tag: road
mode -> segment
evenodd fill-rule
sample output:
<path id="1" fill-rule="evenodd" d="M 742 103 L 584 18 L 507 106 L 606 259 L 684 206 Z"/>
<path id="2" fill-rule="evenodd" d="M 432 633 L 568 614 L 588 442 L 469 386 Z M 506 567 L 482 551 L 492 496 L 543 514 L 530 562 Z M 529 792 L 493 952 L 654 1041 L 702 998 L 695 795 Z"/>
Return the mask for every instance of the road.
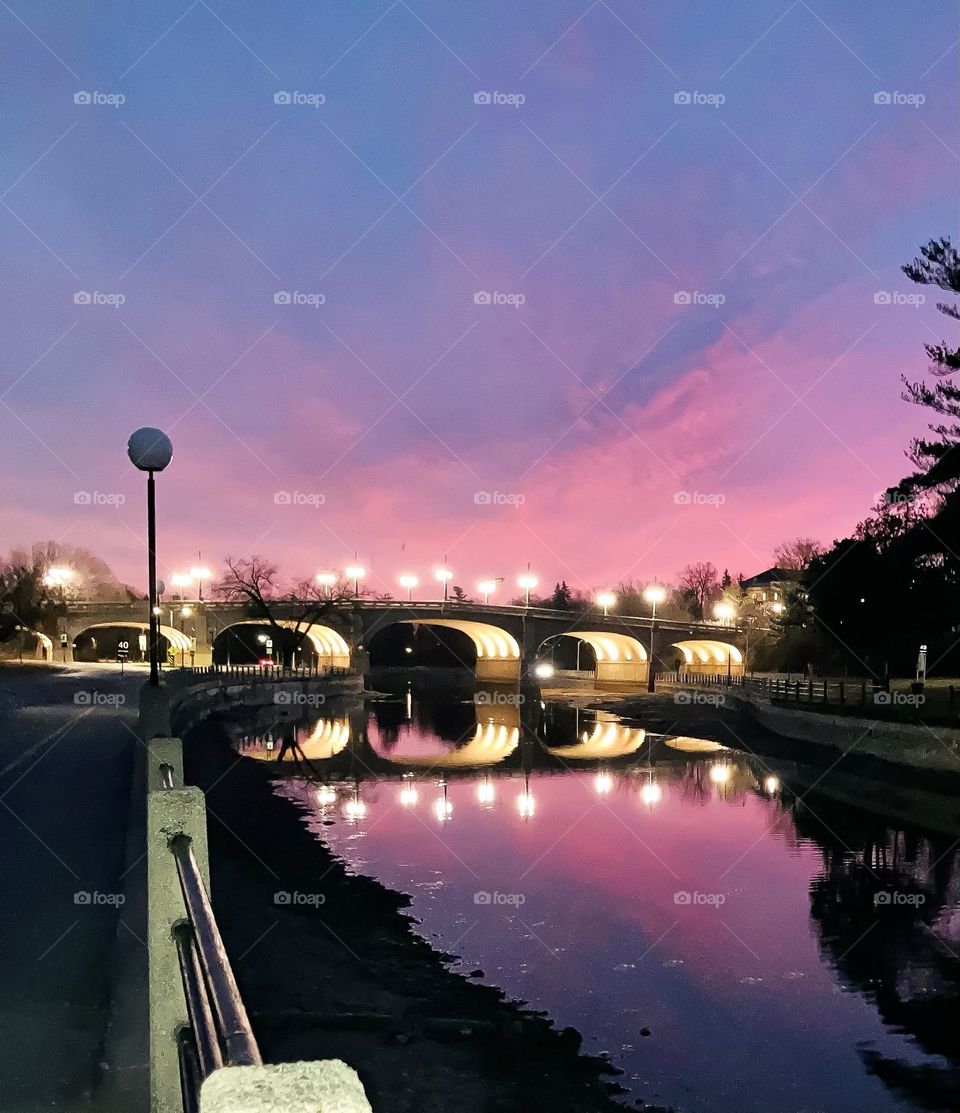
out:
<path id="1" fill-rule="evenodd" d="M 143 864 L 124 878 L 131 779 L 139 741 L 135 733 L 138 689 L 145 679 L 141 670 L 128 670 L 124 678 L 115 667 L 90 665 L 59 667 L 28 665 L 0 667 L 0 1008 L 0 1113 L 48 1113 L 52 1108 L 67 1113 L 90 1110 L 101 1067 L 111 1006 L 112 978 L 118 934 L 130 934 L 122 922 L 124 889 Z"/>

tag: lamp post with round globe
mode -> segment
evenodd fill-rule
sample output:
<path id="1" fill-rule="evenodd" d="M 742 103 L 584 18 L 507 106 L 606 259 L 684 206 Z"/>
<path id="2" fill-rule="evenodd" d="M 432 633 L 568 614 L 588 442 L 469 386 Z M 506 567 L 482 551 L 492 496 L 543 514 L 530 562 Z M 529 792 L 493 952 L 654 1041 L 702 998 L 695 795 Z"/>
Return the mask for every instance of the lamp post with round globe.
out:
<path id="1" fill-rule="evenodd" d="M 607 591 L 600 591 L 596 597 L 596 603 L 602 608 L 604 616 L 608 616 L 609 609 L 616 605 L 617 597 L 613 592 Z"/>
<path id="2" fill-rule="evenodd" d="M 654 651 L 654 642 L 656 618 L 656 608 L 659 603 L 663 603 L 667 597 L 666 589 L 660 583 L 650 583 L 643 592 L 643 599 L 650 604 L 652 609 L 650 632 L 650 645 L 648 665 L 647 692 L 655 692 Z"/>
<path id="3" fill-rule="evenodd" d="M 148 584 L 149 604 L 149 638 L 150 686 L 159 686 L 159 628 L 157 598 L 156 546 L 155 473 L 164 470 L 170 462 L 173 454 L 172 444 L 168 436 L 156 428 L 145 427 L 137 430 L 129 438 L 127 447 L 128 457 L 137 469 L 147 473 Z"/>

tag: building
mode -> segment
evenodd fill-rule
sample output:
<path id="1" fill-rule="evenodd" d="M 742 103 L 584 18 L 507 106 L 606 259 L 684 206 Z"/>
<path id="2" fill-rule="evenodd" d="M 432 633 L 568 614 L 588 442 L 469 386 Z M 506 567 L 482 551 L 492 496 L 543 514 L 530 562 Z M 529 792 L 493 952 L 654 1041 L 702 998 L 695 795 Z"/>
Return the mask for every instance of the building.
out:
<path id="1" fill-rule="evenodd" d="M 774 613 L 781 611 L 787 604 L 789 595 L 797 589 L 802 574 L 796 570 L 773 567 L 741 581 L 741 586 L 744 593 L 752 602 Z"/>

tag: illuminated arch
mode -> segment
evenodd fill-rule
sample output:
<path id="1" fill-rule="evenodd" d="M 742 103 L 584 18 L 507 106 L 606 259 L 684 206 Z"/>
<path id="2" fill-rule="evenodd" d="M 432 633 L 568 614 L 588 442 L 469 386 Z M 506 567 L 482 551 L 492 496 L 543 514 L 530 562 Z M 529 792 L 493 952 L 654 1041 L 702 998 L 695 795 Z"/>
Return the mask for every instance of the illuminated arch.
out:
<path id="1" fill-rule="evenodd" d="M 74 642 L 84 634 L 91 630 L 108 628 L 121 629 L 134 629 L 143 633 L 149 633 L 149 624 L 145 622 L 137 622 L 124 619 L 116 621 L 96 623 L 85 627 L 75 636 Z M 191 637 L 180 631 L 168 625 L 160 624 L 158 628 L 160 633 L 167 639 L 169 645 L 179 651 L 190 651 L 192 647 Z"/>
<path id="2" fill-rule="evenodd" d="M 295 620 L 281 619 L 272 624 L 262 620 L 251 619 L 232 623 L 219 631 L 214 640 L 214 645 L 232 629 L 241 626 L 258 626 L 266 628 L 275 625 L 297 632 L 309 641 L 317 656 L 322 667 L 350 667 L 350 647 L 341 634 L 331 627 L 315 623 L 305 626 L 299 625 Z"/>
<path id="3" fill-rule="evenodd" d="M 473 737 L 465 745 L 441 754 L 406 756 L 397 752 L 379 755 L 392 764 L 413 768 L 450 769 L 492 765 L 501 762 L 517 748 L 520 738 L 520 727 L 493 719 L 478 723 Z"/>
<path id="4" fill-rule="evenodd" d="M 698 639 L 672 643 L 672 647 L 678 649 L 682 656 L 681 670 L 697 673 L 724 673 L 728 671 L 739 676 L 743 673 L 743 656 L 740 650 L 734 645 L 716 640 L 706 639 Z"/>
<path id="5" fill-rule="evenodd" d="M 596 679 L 598 683 L 611 682 L 643 683 L 647 678 L 648 656 L 646 649 L 637 638 L 625 634 L 608 631 L 570 630 L 553 637 L 573 637 L 585 642 L 592 648 L 596 659 Z"/>
<path id="6" fill-rule="evenodd" d="M 433 618 L 398 620 L 400 624 L 435 626 L 450 628 L 465 634 L 473 641 L 477 656 L 476 675 L 479 680 L 496 681 L 515 681 L 519 679 L 521 652 L 518 642 L 508 631 L 491 624 L 467 620 Z"/>
<path id="7" fill-rule="evenodd" d="M 602 760 L 627 756 L 636 752 L 644 742 L 646 731 L 641 728 L 630 727 L 616 721 L 601 720 L 594 723 L 592 731 L 584 731 L 576 744 L 546 748 L 549 753 L 559 758 L 581 760 Z"/>

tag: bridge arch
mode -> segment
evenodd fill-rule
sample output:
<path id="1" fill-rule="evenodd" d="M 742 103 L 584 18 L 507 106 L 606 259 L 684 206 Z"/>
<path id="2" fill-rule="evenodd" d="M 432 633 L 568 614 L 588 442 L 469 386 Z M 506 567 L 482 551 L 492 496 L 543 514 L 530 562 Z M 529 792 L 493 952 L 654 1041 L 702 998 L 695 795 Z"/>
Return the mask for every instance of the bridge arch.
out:
<path id="1" fill-rule="evenodd" d="M 578 639 L 590 646 L 596 660 L 596 679 L 598 683 L 643 683 L 647 679 L 648 655 L 644 646 L 636 637 L 607 630 L 567 630 L 546 639 L 543 644 L 555 638 L 566 637 Z"/>
<path id="2" fill-rule="evenodd" d="M 91 634 L 91 631 L 108 629 L 127 630 L 135 630 L 138 634 L 149 634 L 149 623 L 124 618 L 113 621 L 104 621 L 90 624 L 77 631 L 71 639 L 71 649 L 76 659 L 78 641 L 86 635 L 90 634 L 92 642 L 96 646 L 96 635 Z M 169 625 L 160 624 L 158 628 L 162 638 L 166 640 L 168 646 L 174 649 L 178 653 L 189 653 L 192 648 L 192 642 L 189 636 Z"/>
<path id="3" fill-rule="evenodd" d="M 715 675 L 723 674 L 742 675 L 744 668 L 742 652 L 732 644 L 712 639 L 693 639 L 672 643 L 672 647 L 680 651 L 680 663 L 679 672 L 685 672 Z"/>
<path id="4" fill-rule="evenodd" d="M 301 643 L 306 642 L 317 659 L 319 668 L 336 667 L 346 668 L 350 666 L 350 646 L 341 634 L 331 627 L 315 623 L 303 626 L 292 620 L 281 619 L 272 624 L 262 620 L 250 619 L 234 622 L 218 631 L 211 647 L 214 661 L 221 657 L 229 658 L 232 646 L 244 655 L 251 654 L 255 651 L 238 637 L 236 631 L 240 628 L 258 627 L 265 631 L 272 631 L 275 625 L 299 635 Z"/>
<path id="5" fill-rule="evenodd" d="M 463 633 L 472 643 L 476 653 L 476 677 L 478 681 L 497 683 L 513 683 L 519 681 L 522 655 L 520 646 L 515 637 L 502 627 L 489 623 L 465 619 L 424 617 L 397 619 L 378 628 L 378 634 L 392 625 L 410 625 L 447 628 Z"/>

